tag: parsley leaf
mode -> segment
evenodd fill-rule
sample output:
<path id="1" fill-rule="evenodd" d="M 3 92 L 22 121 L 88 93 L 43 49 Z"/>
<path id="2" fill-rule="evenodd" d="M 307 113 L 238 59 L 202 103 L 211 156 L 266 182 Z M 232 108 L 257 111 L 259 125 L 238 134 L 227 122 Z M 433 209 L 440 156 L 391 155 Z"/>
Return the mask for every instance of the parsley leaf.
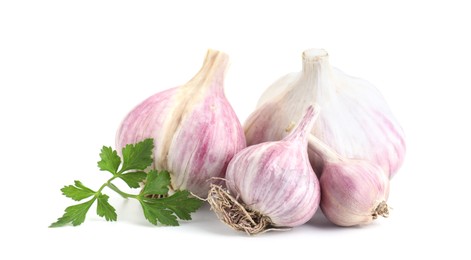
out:
<path id="1" fill-rule="evenodd" d="M 166 198 L 158 199 L 161 203 L 165 204 L 165 206 L 173 211 L 177 215 L 179 219 L 184 220 L 191 220 L 191 216 L 190 213 L 194 212 L 200 208 L 203 204 L 203 201 L 199 199 L 192 196 L 189 191 L 185 190 L 181 190 L 183 191 L 178 191 L 171 196 Z"/>
<path id="2" fill-rule="evenodd" d="M 140 187 L 140 183 L 144 181 L 146 179 L 147 175 L 145 172 L 141 171 L 137 171 L 135 172 L 130 172 L 123 174 L 119 176 L 130 188 L 138 188 Z"/>
<path id="3" fill-rule="evenodd" d="M 68 197 L 76 201 L 80 201 L 81 200 L 89 197 L 95 194 L 96 192 L 84 186 L 80 181 L 76 180 L 75 179 L 74 184 L 75 185 L 64 186 L 61 190 L 64 196 Z"/>
<path id="4" fill-rule="evenodd" d="M 203 205 L 203 201 L 200 200 L 191 196 L 190 192 L 186 191 L 178 191 L 171 196 L 170 197 L 157 199 L 143 197 L 140 201 L 146 218 L 149 222 L 155 225 L 159 222 L 164 225 L 173 226 L 178 226 L 179 224 L 177 218 L 184 220 L 191 220 L 191 216 L 190 213 L 194 212 Z"/>
<path id="5" fill-rule="evenodd" d="M 143 195 L 155 195 L 153 194 L 162 195 L 167 195 L 169 190 L 170 180 L 170 175 L 168 171 L 164 171 L 158 172 L 154 170 L 151 170 L 147 175 L 145 185 L 142 191 Z"/>
<path id="6" fill-rule="evenodd" d="M 107 171 L 113 174 L 114 176 L 117 172 L 118 168 L 121 163 L 121 159 L 118 155 L 117 152 L 110 147 L 103 146 L 100 155 L 101 159 L 98 163 L 98 167 L 99 167 L 101 171 Z"/>
<path id="7" fill-rule="evenodd" d="M 153 139 L 145 139 L 144 141 L 134 144 L 129 144 L 125 146 L 122 150 L 123 158 L 123 163 L 122 167 L 120 171 L 122 173 L 129 170 L 143 170 L 152 164 L 153 160 L 152 159 L 152 154 L 154 146 Z"/>
<path id="8" fill-rule="evenodd" d="M 167 209 L 160 203 L 156 203 L 153 201 L 158 201 L 158 199 L 155 199 L 151 200 L 141 200 L 140 202 L 143 209 L 144 215 L 147 220 L 154 225 L 157 225 L 158 223 L 159 222 L 165 225 L 172 226 L 178 226 L 179 224 L 176 217 L 171 210 Z"/>
<path id="9" fill-rule="evenodd" d="M 122 159 L 118 156 L 117 152 L 110 147 L 103 146 L 100 153 L 101 160 L 97 163 L 100 170 L 109 172 L 114 175 L 107 181 L 96 191 L 84 186 L 80 181 L 76 180 L 73 185 L 65 186 L 61 189 L 63 195 L 77 201 L 92 197 L 91 199 L 83 203 L 67 207 L 63 216 L 49 226 L 52 227 L 58 227 L 66 225 L 70 223 L 74 226 L 79 225 L 85 221 L 86 215 L 93 203 L 97 200 L 97 208 L 96 212 L 100 217 L 104 217 L 107 221 L 117 221 L 117 216 L 115 208 L 108 202 L 109 196 L 102 193 L 103 189 L 107 187 L 116 192 L 125 198 L 137 199 L 140 203 L 144 212 L 145 218 L 151 223 L 155 225 L 160 224 L 172 226 L 179 226 L 178 219 L 185 220 L 191 220 L 191 213 L 196 211 L 204 202 L 192 196 L 190 192 L 186 191 L 176 191 L 173 195 L 168 196 L 171 183 L 170 174 L 168 171 L 160 171 L 150 170 L 147 174 L 144 170 L 152 164 L 153 139 L 145 139 L 144 141 L 134 144 L 127 145 L 122 150 Z M 140 183 L 144 182 L 145 184 L 140 194 L 134 195 L 122 191 L 111 182 L 118 178 L 122 179 L 130 188 L 140 188 Z M 160 199 L 149 195 L 159 195 Z"/>
<path id="10" fill-rule="evenodd" d="M 95 197 L 90 200 L 86 202 L 79 204 L 67 207 L 65 210 L 65 214 L 55 222 L 50 225 L 50 227 L 60 227 L 70 223 L 74 226 L 75 226 L 79 225 L 85 221 L 85 218 L 88 211 L 91 206 L 94 202 L 96 198 Z"/>
<path id="11" fill-rule="evenodd" d="M 117 216 L 115 208 L 111 206 L 108 202 L 109 196 L 108 196 L 104 194 L 100 194 L 97 198 L 97 213 L 100 217 L 104 217 L 108 221 L 115 221 L 117 220 Z"/>
<path id="12" fill-rule="evenodd" d="M 199 199 L 194 197 L 187 191 L 176 191 L 172 196 L 157 199 L 147 196 L 156 194 L 161 195 L 167 195 L 169 190 L 170 180 L 170 175 L 168 171 L 164 171 L 158 172 L 152 169 L 148 174 L 144 188 L 138 198 L 140 202 L 147 220 L 156 226 L 159 222 L 164 225 L 175 226 L 179 225 L 177 217 L 182 220 L 191 220 L 191 216 L 190 213 L 194 212 L 202 206 L 203 202 Z"/>

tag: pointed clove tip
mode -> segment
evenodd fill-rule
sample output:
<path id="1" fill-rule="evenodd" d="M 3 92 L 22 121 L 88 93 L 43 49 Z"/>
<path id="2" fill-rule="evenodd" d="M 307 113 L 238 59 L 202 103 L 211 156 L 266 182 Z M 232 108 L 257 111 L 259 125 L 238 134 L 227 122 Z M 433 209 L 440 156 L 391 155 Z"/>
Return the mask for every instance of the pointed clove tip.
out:
<path id="1" fill-rule="evenodd" d="M 208 57 L 219 56 L 226 58 L 228 58 L 228 54 L 224 52 L 220 51 L 216 49 L 208 48 L 206 56 Z"/>
<path id="2" fill-rule="evenodd" d="M 306 118 L 311 118 L 311 117 L 315 118 L 312 120 L 315 120 L 319 114 L 320 110 L 320 106 L 318 104 L 314 104 L 309 106 L 306 111 Z"/>
<path id="3" fill-rule="evenodd" d="M 203 64 L 203 70 L 206 66 L 209 70 L 209 68 L 214 66 L 223 68 L 223 72 L 224 71 L 226 70 L 229 63 L 229 56 L 227 53 L 217 50 L 209 48 L 207 51 L 204 63 Z"/>
<path id="4" fill-rule="evenodd" d="M 328 55 L 327 51 L 323 49 L 311 48 L 312 49 L 308 49 L 303 52 L 303 56 L 302 56 L 304 61 L 311 61 L 316 62 L 314 61 L 319 61 L 322 59 L 327 57 Z"/>
<path id="5" fill-rule="evenodd" d="M 301 119 L 298 124 L 292 132 L 287 136 L 286 136 L 284 140 L 294 140 L 300 138 L 298 139 L 305 140 L 307 143 L 307 136 L 310 132 L 319 114 L 320 107 L 316 104 L 312 105 L 310 105 L 306 110 L 305 114 L 304 115 Z"/>

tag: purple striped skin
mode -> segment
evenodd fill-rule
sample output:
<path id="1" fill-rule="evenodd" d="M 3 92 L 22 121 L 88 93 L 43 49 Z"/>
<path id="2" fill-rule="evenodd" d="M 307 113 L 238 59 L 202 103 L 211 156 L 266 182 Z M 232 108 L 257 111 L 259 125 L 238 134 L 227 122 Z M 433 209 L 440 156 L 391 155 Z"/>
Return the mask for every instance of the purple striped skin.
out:
<path id="1" fill-rule="evenodd" d="M 267 142 L 245 148 L 234 157 L 229 164 L 226 174 L 227 186 L 230 192 L 236 196 L 251 209 L 269 217 L 275 226 L 282 227 L 293 227 L 301 225 L 310 220 L 318 208 L 320 200 L 320 190 L 318 180 L 309 162 L 307 151 L 307 135 L 318 114 L 311 106 L 299 125 L 291 134 L 281 141 Z"/>
<path id="2" fill-rule="evenodd" d="M 346 226 L 363 225 L 371 223 L 373 219 L 372 213 L 382 201 L 387 201 L 389 193 L 389 181 L 381 168 L 362 160 L 347 160 L 345 161 L 327 162 L 324 167 L 324 171 L 320 179 L 320 183 L 322 194 L 322 199 L 320 203 L 322 211 L 326 217 L 333 223 L 340 226 Z"/>
<path id="3" fill-rule="evenodd" d="M 244 127 L 248 146 L 262 142 L 280 140 L 289 133 L 284 130 L 293 122 L 299 120 L 308 106 L 318 104 L 322 111 L 311 132 L 315 136 L 332 148 L 343 157 L 348 158 L 364 159 L 381 166 L 388 177 L 392 178 L 403 163 L 406 149 L 404 132 L 395 118 L 381 93 L 369 82 L 349 76 L 329 64 L 327 53 L 319 50 L 307 50 L 303 55 L 303 71 L 297 74 L 290 74 L 282 78 L 269 87 L 261 97 L 257 108 L 246 120 Z M 322 172 L 322 159 L 314 153 L 309 153 L 310 159 L 316 172 Z"/>
<path id="4" fill-rule="evenodd" d="M 186 189 L 201 197 L 206 197 L 209 190 L 209 179 L 213 177 L 224 177 L 227 166 L 232 157 L 246 146 L 245 138 L 240 122 L 224 94 L 223 83 L 225 70 L 228 62 L 227 54 L 209 49 L 204 65 L 197 75 L 185 85 L 158 93 L 147 99 L 131 111 L 126 117 L 117 133 L 116 145 L 119 149 L 130 143 L 135 143 L 146 138 L 154 138 L 154 162 L 152 167 L 158 170 L 168 170 L 172 175 L 172 188 L 177 189 Z"/>
<path id="5" fill-rule="evenodd" d="M 153 134 L 159 134 L 165 119 L 164 115 L 168 114 L 171 109 L 172 105 L 175 101 L 174 100 L 175 93 L 179 88 L 172 88 L 153 95 L 134 108 L 125 118 L 121 124 L 116 137 L 116 146 L 120 148 L 125 146 L 127 144 L 135 143 L 141 141 L 146 138 L 159 138 Z"/>
<path id="6" fill-rule="evenodd" d="M 170 171 L 175 173 L 173 182 L 176 187 L 183 187 L 187 188 L 199 196 L 206 197 L 209 190 L 210 182 L 208 180 L 213 177 L 217 177 L 224 178 L 227 166 L 232 157 L 246 146 L 242 128 L 235 113 L 227 101 L 223 96 L 212 95 L 207 97 L 204 101 L 193 108 L 193 110 L 183 117 L 182 121 L 173 137 L 173 141 L 168 152 L 168 159 L 167 164 Z M 213 106 L 218 109 L 212 109 Z"/>

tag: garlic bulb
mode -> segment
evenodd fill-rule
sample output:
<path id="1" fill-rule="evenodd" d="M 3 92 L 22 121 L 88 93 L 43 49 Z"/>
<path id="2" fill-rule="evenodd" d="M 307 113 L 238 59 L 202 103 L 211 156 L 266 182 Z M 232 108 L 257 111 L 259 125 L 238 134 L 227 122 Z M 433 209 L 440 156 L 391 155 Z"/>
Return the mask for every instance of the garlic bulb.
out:
<path id="1" fill-rule="evenodd" d="M 259 101 L 257 109 L 249 117 L 244 126 L 248 145 L 256 144 L 261 142 L 279 140 L 287 135 L 294 122 L 298 121 L 307 107 L 314 104 L 320 105 L 322 111 L 311 133 L 331 147 L 341 155 L 347 158 L 354 158 L 365 159 L 382 167 L 387 175 L 391 178 L 403 162 L 405 151 L 404 135 L 402 130 L 382 96 L 375 87 L 366 81 L 348 76 L 339 70 L 330 66 L 327 52 L 319 49 L 310 49 L 303 52 L 303 72 L 289 74 L 276 82 L 263 93 Z M 322 169 L 321 161 L 316 154 L 310 153 L 311 162 L 317 173 Z"/>
<path id="2" fill-rule="evenodd" d="M 223 81 L 226 68 L 228 64 L 228 56 L 220 51 L 209 50 L 201 70 L 187 83 L 179 87 L 169 89 L 151 96 L 136 107 L 127 115 L 118 131 L 116 139 L 116 145 L 119 149 L 127 144 L 138 142 L 146 138 L 154 138 L 155 146 L 153 153 L 154 159 L 153 167 L 159 170 L 168 170 L 172 175 L 172 188 L 177 189 L 187 189 L 199 196 L 207 196 L 210 184 L 208 180 L 213 177 L 223 177 L 229 162 L 235 154 L 246 146 L 245 139 L 241 125 L 236 115 L 224 94 Z"/>
<path id="3" fill-rule="evenodd" d="M 375 165 L 365 160 L 351 159 L 343 158 L 321 141 L 312 135 L 309 138 L 308 150 L 318 155 L 323 159 L 324 163 L 323 171 L 320 178 L 321 196 L 321 200 L 320 205 L 323 213 L 333 223 L 340 226 L 351 226 L 368 224 L 379 216 L 387 217 L 389 214 L 389 209 L 386 203 L 389 193 L 389 180 L 381 167 Z"/>
<path id="4" fill-rule="evenodd" d="M 254 234 L 275 228 L 284 227 L 294 227 L 302 224 L 310 220 L 318 208 L 320 197 L 320 192 L 318 180 L 308 160 L 307 147 L 307 136 L 318 114 L 313 107 L 309 107 L 305 115 L 297 127 L 292 133 L 280 141 L 263 143 L 245 148 L 234 157 L 229 164 L 226 174 L 227 186 L 231 194 L 235 195 L 242 202 L 239 202 L 227 193 L 224 193 L 220 186 L 214 186 L 210 191 L 208 199 L 213 209 L 221 220 L 235 229 L 244 231 L 250 234 Z"/>

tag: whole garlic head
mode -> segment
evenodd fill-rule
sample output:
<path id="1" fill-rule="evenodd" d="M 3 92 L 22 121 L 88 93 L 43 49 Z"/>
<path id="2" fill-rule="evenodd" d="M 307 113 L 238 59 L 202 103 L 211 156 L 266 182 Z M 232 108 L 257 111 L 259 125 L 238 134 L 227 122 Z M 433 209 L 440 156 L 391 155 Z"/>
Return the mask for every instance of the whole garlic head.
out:
<path id="1" fill-rule="evenodd" d="M 238 198 L 239 202 L 216 186 L 210 190 L 208 201 L 221 220 L 235 229 L 244 231 L 250 234 L 256 234 L 267 230 L 298 226 L 310 220 L 318 208 L 320 197 L 319 182 L 309 162 L 307 151 L 307 138 L 318 113 L 318 109 L 309 106 L 303 118 L 292 132 L 281 141 L 267 142 L 247 147 L 234 156 L 229 164 L 226 175 L 226 181 L 229 192 Z"/>
<path id="2" fill-rule="evenodd" d="M 346 75 L 329 64 L 327 51 L 320 49 L 310 49 L 303 52 L 303 70 L 299 73 L 288 74 L 274 83 L 264 92 L 259 100 L 258 107 L 249 117 L 244 126 L 248 145 L 256 144 L 261 142 L 279 140 L 288 134 L 292 127 L 293 123 L 298 121 L 307 107 L 316 104 L 320 106 L 322 111 L 311 132 L 315 136 L 324 142 L 343 157 L 363 159 L 367 160 L 382 167 L 389 178 L 393 176 L 402 164 L 405 153 L 404 134 L 383 97 L 375 87 L 366 81 Z M 314 153 L 310 153 L 311 162 L 317 173 L 321 172 L 323 164 L 322 159 Z"/>
<path id="3" fill-rule="evenodd" d="M 187 189 L 199 196 L 203 197 L 207 196 L 210 184 L 209 179 L 213 177 L 224 177 L 227 166 L 229 162 L 235 154 L 246 146 L 245 138 L 240 122 L 224 94 L 223 81 L 229 57 L 224 53 L 213 50 L 209 50 L 202 68 L 188 83 L 179 87 L 169 89 L 151 96 L 136 107 L 127 115 L 118 131 L 116 138 L 116 147 L 120 148 L 128 144 L 137 142 L 147 138 L 154 138 L 155 144 L 153 155 L 154 162 L 153 167 L 159 170 L 168 170 L 172 176 L 172 188 L 177 189 Z"/>

